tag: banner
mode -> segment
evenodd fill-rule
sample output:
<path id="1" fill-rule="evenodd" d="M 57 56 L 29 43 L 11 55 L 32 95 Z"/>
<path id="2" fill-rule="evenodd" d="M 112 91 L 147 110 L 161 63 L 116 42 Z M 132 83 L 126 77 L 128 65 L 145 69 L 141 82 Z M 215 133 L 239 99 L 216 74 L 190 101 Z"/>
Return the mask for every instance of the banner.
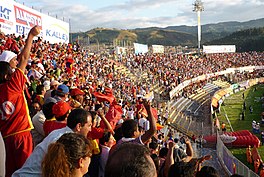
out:
<path id="1" fill-rule="evenodd" d="M 27 36 L 31 28 L 36 25 L 40 26 L 41 31 L 38 36 L 44 38 L 42 39 L 48 41 L 51 43 L 69 43 L 69 23 L 57 19 L 41 13 L 38 11 L 30 8 L 11 0 L 0 0 L 0 31 L 6 34 L 14 34 L 17 36 L 22 35 Z"/>
<path id="2" fill-rule="evenodd" d="M 144 44 L 134 43 L 135 54 L 141 54 L 139 53 L 144 54 L 148 52 L 148 46 Z"/>
<path id="3" fill-rule="evenodd" d="M 212 53 L 232 53 L 236 52 L 236 46 L 234 45 L 213 45 L 207 46 L 203 45 L 203 53 L 209 54 Z"/>
<path id="4" fill-rule="evenodd" d="M 128 50 L 124 47 L 121 47 L 117 46 L 116 49 L 116 54 L 119 54 L 117 55 L 122 54 L 126 54 L 126 50 Z"/>
<path id="5" fill-rule="evenodd" d="M 153 53 L 164 53 L 164 46 L 162 45 L 152 45 L 152 49 Z"/>
<path id="6" fill-rule="evenodd" d="M 63 21 L 57 19 L 44 14 L 42 15 L 43 19 L 43 38 L 51 43 L 60 43 L 58 42 L 64 43 L 68 43 L 69 41 L 69 23 L 67 23 Z"/>
<path id="7" fill-rule="evenodd" d="M 14 7 L 12 1 L 10 2 L 6 0 L 0 0 L 0 30 L 6 34 L 13 34 L 15 31 L 15 27 L 16 23 L 15 22 L 15 18 Z"/>

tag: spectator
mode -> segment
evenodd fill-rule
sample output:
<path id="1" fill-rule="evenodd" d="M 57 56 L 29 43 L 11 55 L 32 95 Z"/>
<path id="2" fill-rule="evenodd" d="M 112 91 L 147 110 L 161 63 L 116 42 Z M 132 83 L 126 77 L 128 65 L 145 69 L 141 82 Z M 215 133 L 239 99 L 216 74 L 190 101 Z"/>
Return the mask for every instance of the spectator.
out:
<path id="1" fill-rule="evenodd" d="M 264 144 L 264 131 L 262 131 L 261 134 L 261 142 L 263 146 Z"/>
<path id="2" fill-rule="evenodd" d="M 221 125 L 222 133 L 225 133 L 226 131 L 226 125 L 223 121 Z"/>
<path id="3" fill-rule="evenodd" d="M 75 88 L 70 91 L 70 95 L 72 99 L 71 98 L 70 103 L 71 107 L 76 108 L 81 108 L 82 106 L 85 93 L 81 90 L 77 88 Z"/>
<path id="4" fill-rule="evenodd" d="M 182 161 L 188 161 L 186 162 L 190 161 L 191 158 L 192 160 L 193 155 L 193 151 L 190 140 L 186 137 L 182 137 L 182 142 L 186 144 L 186 154 L 184 151 L 178 144 L 179 139 L 175 139 L 175 145 L 173 151 L 173 153 L 174 163 Z"/>
<path id="5" fill-rule="evenodd" d="M 148 115 L 148 121 L 150 122 L 150 126 L 149 130 L 144 133 L 146 134 L 140 135 L 140 133 L 138 127 L 138 125 L 136 121 L 132 119 L 126 120 L 122 125 L 123 138 L 122 139 L 118 141 L 117 145 L 126 142 L 133 142 L 138 143 L 143 145 L 153 136 L 156 131 L 156 123 L 152 114 L 151 109 L 150 103 L 145 100 L 144 103 L 144 105 L 147 111 Z"/>
<path id="6" fill-rule="evenodd" d="M 47 136 L 53 131 L 61 128 L 66 127 L 67 123 L 67 118 L 69 114 L 71 109 L 72 109 L 68 103 L 63 101 L 60 101 L 54 104 L 52 108 L 52 112 L 55 117 L 55 119 L 50 119 L 45 120 L 44 125 L 43 123 L 43 128 L 45 135 L 46 136 Z"/>
<path id="7" fill-rule="evenodd" d="M 3 51 L 3 53 L 1 55 L 0 61 L 6 62 L 9 63 L 10 67 L 14 70 L 17 66 L 18 62 L 17 59 L 17 55 L 14 53 L 10 51 Z"/>
<path id="8" fill-rule="evenodd" d="M 66 133 L 59 138 L 56 142 L 49 145 L 47 152 L 44 157 L 42 164 L 42 173 L 43 177 L 55 177 L 61 176 L 68 177 L 73 176 L 77 177 L 81 177 L 88 172 L 88 168 L 90 163 L 92 152 L 91 153 L 90 142 L 83 135 L 74 133 Z"/>
<path id="9" fill-rule="evenodd" d="M 50 82 L 50 89 L 46 91 L 44 98 L 44 101 L 50 97 L 54 97 L 55 95 L 55 92 L 60 84 L 58 81 L 54 80 Z M 53 92 L 54 94 L 52 94 Z"/>
<path id="10" fill-rule="evenodd" d="M 45 102 L 41 111 L 40 111 L 32 118 L 32 122 L 34 126 L 34 129 L 31 130 L 32 138 L 33 136 L 33 141 L 35 146 L 41 142 L 45 137 L 45 134 L 43 129 L 43 125 L 46 119 L 49 120 L 53 118 L 54 116 L 52 113 L 52 109 L 53 105 L 57 102 L 55 98 L 49 97 Z"/>
<path id="11" fill-rule="evenodd" d="M 253 160 L 252 162 L 252 157 L 251 146 L 248 146 L 248 148 L 246 150 L 247 162 L 250 164 L 252 164 Z"/>
<path id="12" fill-rule="evenodd" d="M 2 135 L 1 136 L 1 131 L 0 133 L 0 176 L 3 177 L 5 176 L 5 171 L 6 155 L 5 146 Z"/>
<path id="13" fill-rule="evenodd" d="M 203 166 L 200 171 L 199 170 L 196 174 L 196 177 L 220 177 L 217 171 L 214 167 L 208 166 Z"/>
<path id="14" fill-rule="evenodd" d="M 105 132 L 102 138 L 100 138 L 99 142 L 101 147 L 101 151 L 99 163 L 99 177 L 104 177 L 105 171 L 105 167 L 109 154 L 109 152 L 112 146 L 115 145 L 116 142 L 114 137 L 113 136 L 110 132 L 106 132 L 106 134 Z"/>
<path id="15" fill-rule="evenodd" d="M 58 101 L 68 101 L 69 88 L 64 84 L 60 84 L 62 85 L 59 85 L 56 91 L 56 94 L 54 98 Z"/>
<path id="16" fill-rule="evenodd" d="M 13 73 L 9 63 L 5 62 L 0 62 L 0 68 L 1 72 L 0 76 L 1 104 L 6 103 L 6 105 L 12 109 L 10 111 L 1 107 L 2 116 L 0 120 L 0 130 L 4 139 L 6 150 L 6 175 L 7 177 L 11 176 L 14 171 L 21 167 L 27 158 L 31 154 L 33 147 L 32 137 L 29 131 L 33 128 L 27 109 L 27 103 L 24 98 L 24 94 L 23 94 L 25 83 L 27 82 L 26 78 L 24 74 L 26 66 L 28 61 L 33 40 L 33 38 L 39 34 L 40 32 L 39 28 L 36 26 L 30 30 L 24 48 L 18 56 L 17 55 L 19 62 L 18 67 Z M 4 58 L 10 57 L 10 55 L 5 55 L 1 54 L 0 57 L 1 61 Z M 11 56 L 12 59 L 16 57 L 15 55 Z"/>
<path id="17" fill-rule="evenodd" d="M 36 97 L 34 98 L 34 102 L 38 102 L 41 106 L 44 104 L 44 96 L 46 92 L 44 85 L 37 85 L 36 90 Z"/>
<path id="18" fill-rule="evenodd" d="M 23 167 L 16 171 L 12 176 L 13 177 L 25 176 L 30 177 L 40 177 L 42 176 L 41 169 L 41 163 L 45 154 L 47 151 L 49 144 L 50 144 L 56 141 L 64 134 L 66 133 L 70 133 L 74 132 L 78 134 L 84 135 L 86 137 L 89 131 L 91 131 L 92 122 L 92 118 L 90 113 L 87 111 L 83 109 L 74 109 L 70 114 L 68 117 L 67 122 L 67 126 L 64 128 L 56 130 L 50 133 L 41 143 L 36 146 L 32 154 L 31 155 L 24 164 Z"/>
<path id="19" fill-rule="evenodd" d="M 160 149 L 159 154 L 159 160 L 160 162 L 158 171 L 158 175 L 159 177 L 163 177 L 165 176 L 164 173 L 165 162 L 168 151 L 168 148 L 166 147 L 164 147 Z"/>
<path id="20" fill-rule="evenodd" d="M 136 177 L 134 176 L 141 177 L 157 177 L 157 175 L 155 165 L 152 159 L 151 159 L 149 150 L 144 146 L 139 144 L 129 143 L 124 143 L 116 148 L 113 153 L 109 156 L 105 169 L 105 177 Z"/>
<path id="21" fill-rule="evenodd" d="M 40 103 L 36 101 L 32 103 L 29 108 L 30 112 L 30 117 L 32 117 L 36 115 L 41 109 L 42 107 Z"/>

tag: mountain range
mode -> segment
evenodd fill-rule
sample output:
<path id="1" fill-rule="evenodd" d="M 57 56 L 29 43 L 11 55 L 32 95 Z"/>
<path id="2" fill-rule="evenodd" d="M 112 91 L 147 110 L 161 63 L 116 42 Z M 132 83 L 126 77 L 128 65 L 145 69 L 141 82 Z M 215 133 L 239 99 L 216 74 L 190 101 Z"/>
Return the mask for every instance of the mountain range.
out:
<path id="1" fill-rule="evenodd" d="M 179 46 L 197 47 L 197 26 L 187 26 L 183 25 L 181 26 L 169 26 L 165 28 L 152 27 L 148 28 L 124 29 L 117 29 L 97 28 L 90 30 L 86 32 L 78 33 L 72 33 L 72 40 L 74 41 L 78 40 L 81 44 L 85 45 L 95 44 L 116 45 L 123 46 L 132 45 L 134 42 L 151 45 L 156 44 L 168 46 Z M 264 51 L 264 18 L 260 19 L 252 20 L 244 22 L 238 22 L 234 21 L 211 24 L 202 25 L 202 39 L 201 44 L 211 45 L 226 44 L 233 44 L 237 45 L 237 50 L 240 51 L 251 51 L 249 50 Z"/>

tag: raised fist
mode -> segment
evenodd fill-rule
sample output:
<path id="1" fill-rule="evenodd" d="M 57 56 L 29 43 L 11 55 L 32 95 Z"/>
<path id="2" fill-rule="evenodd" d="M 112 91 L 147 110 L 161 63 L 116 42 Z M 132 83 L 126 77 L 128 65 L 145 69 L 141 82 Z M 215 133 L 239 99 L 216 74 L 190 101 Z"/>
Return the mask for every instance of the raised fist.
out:
<path id="1" fill-rule="evenodd" d="M 38 36 L 36 35 L 40 34 L 40 29 L 37 25 L 35 26 L 31 29 L 29 33 L 33 35 L 34 36 Z"/>

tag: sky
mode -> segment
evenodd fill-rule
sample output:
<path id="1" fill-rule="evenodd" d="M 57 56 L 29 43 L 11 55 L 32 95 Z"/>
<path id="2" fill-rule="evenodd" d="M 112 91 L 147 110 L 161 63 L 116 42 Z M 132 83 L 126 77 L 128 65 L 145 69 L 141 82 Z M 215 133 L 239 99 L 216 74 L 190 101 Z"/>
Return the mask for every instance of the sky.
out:
<path id="1" fill-rule="evenodd" d="M 33 8 L 44 13 L 59 19 L 63 19 L 68 22 L 70 21 L 70 32 L 84 32 L 97 27 L 106 28 L 129 29 L 151 27 L 161 27 L 185 25 L 192 26 L 197 25 L 197 14 L 193 10 L 193 5 L 196 0 L 26 0 L 16 0 L 17 2 Z M 232 21 L 237 21 L 242 22 L 255 19 L 264 18 L 264 0 L 202 0 L 204 6 L 204 10 L 201 14 L 201 24 L 205 24 Z"/>

